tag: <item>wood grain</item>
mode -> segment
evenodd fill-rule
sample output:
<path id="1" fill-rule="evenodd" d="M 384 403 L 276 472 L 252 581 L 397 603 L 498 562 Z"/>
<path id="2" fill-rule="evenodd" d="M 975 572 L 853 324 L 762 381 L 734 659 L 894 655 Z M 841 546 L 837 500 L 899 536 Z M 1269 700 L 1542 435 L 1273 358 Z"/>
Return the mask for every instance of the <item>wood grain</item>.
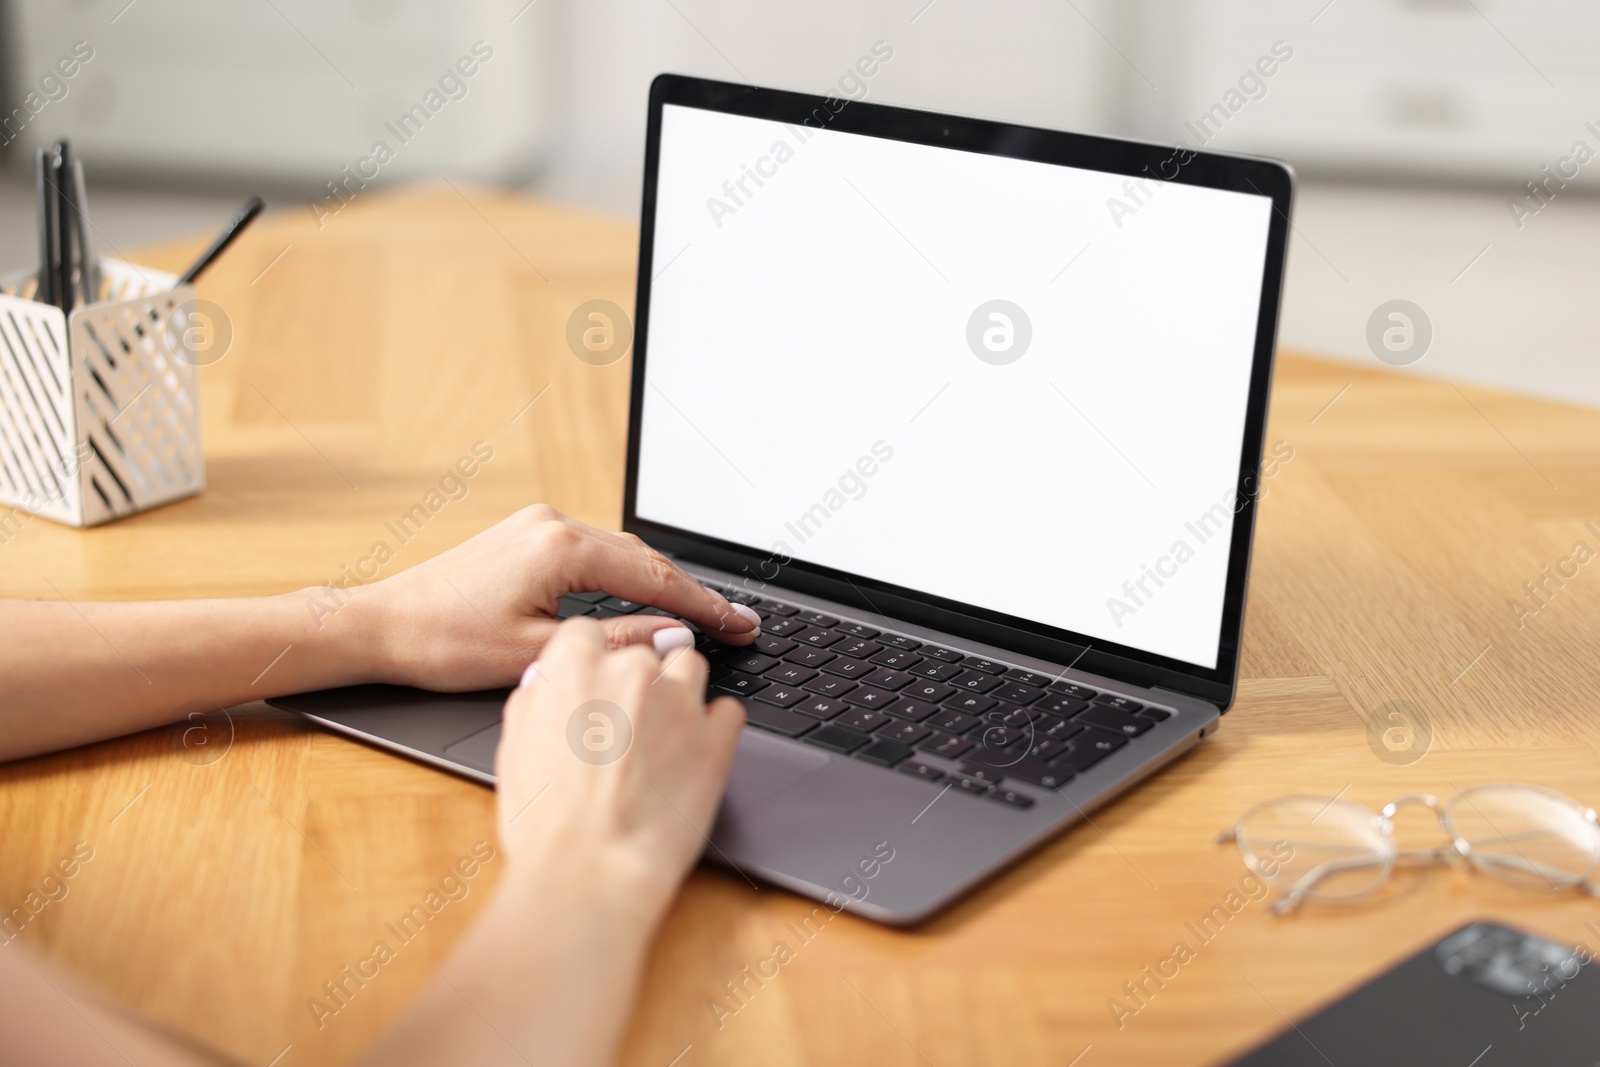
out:
<path id="1" fill-rule="evenodd" d="M 901 933 L 839 915 L 802 945 L 790 930 L 811 903 L 712 868 L 693 875 L 658 944 L 623 1060 L 644 1067 L 715 1064 L 1200 1064 L 1225 1056 L 1466 918 L 1493 914 L 1560 938 L 1600 945 L 1600 903 L 1526 893 L 1447 869 L 1409 873 L 1373 904 L 1278 919 L 1250 903 L 1203 944 L 1187 928 L 1238 886 L 1243 867 L 1211 838 L 1253 801 L 1289 792 L 1341 793 L 1376 806 L 1402 792 L 1525 779 L 1600 801 L 1600 564 L 1587 564 L 1535 605 L 1523 590 L 1582 543 L 1600 549 L 1600 413 L 1470 387 L 1285 355 L 1278 370 L 1268 439 L 1293 450 L 1266 485 L 1248 608 L 1240 698 L 1215 737 L 1178 765 L 1012 869 L 926 927 Z M 105 599 L 262 594 L 329 580 L 358 558 L 478 440 L 495 451 L 468 489 L 399 549 L 391 570 L 421 561 L 528 502 L 542 499 L 597 525 L 618 523 L 629 363 L 590 367 L 566 350 L 564 324 L 578 303 L 601 297 L 631 308 L 635 229 L 513 195 L 440 185 L 366 197 L 319 229 L 307 211 L 272 215 L 245 237 L 201 287 L 233 319 L 233 350 L 201 373 L 209 488 L 203 496 L 97 530 L 77 531 L 29 520 L 0 543 L 0 596 Z M 10 910 L 81 840 L 95 854 L 14 940 L 77 971 L 117 1001 L 242 1063 L 345 1063 L 407 1002 L 483 903 L 497 873 L 493 862 L 335 1015 L 318 1019 L 307 1006 L 492 829 L 489 791 L 306 727 L 257 705 L 234 712 L 231 748 L 201 764 L 164 730 L 0 768 L 0 906 Z M 1366 743 L 1365 719 L 1395 699 L 1419 704 L 1434 723 L 1433 749 L 1409 767 L 1380 761 Z M 723 988 L 783 940 L 795 958 L 739 1005 Z M 1182 939 L 1195 956 L 1140 1005 L 1124 988 Z M 137 259 L 170 270 L 201 247 L 201 239 L 145 250 Z M 1407 823 L 1400 834 L 1432 842 L 1434 827 Z M 1110 999 L 1139 1009 L 1115 1021 Z"/>

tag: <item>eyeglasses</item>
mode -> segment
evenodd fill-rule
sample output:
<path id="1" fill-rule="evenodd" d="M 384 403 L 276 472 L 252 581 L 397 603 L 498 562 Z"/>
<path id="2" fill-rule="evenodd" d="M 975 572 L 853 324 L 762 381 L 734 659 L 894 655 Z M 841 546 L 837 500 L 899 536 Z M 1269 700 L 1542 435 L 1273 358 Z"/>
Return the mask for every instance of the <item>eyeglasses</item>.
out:
<path id="1" fill-rule="evenodd" d="M 1589 881 L 1600 866 L 1600 831 L 1595 810 L 1559 793 L 1529 784 L 1497 783 L 1472 787 L 1445 804 L 1429 794 L 1408 795 L 1386 805 L 1380 814 L 1347 799 L 1295 795 L 1268 801 L 1248 810 L 1232 828 L 1219 835 L 1217 843 L 1235 842 L 1248 869 L 1283 895 L 1271 907 L 1278 914 L 1288 913 L 1305 901 L 1348 903 L 1367 897 L 1384 885 L 1398 863 L 1466 865 L 1504 882 L 1530 889 L 1555 890 L 1578 888 L 1600 897 L 1600 887 Z M 1401 808 L 1414 803 L 1432 810 L 1449 837 L 1445 844 L 1428 850 L 1399 850 L 1394 843 L 1393 818 Z"/>

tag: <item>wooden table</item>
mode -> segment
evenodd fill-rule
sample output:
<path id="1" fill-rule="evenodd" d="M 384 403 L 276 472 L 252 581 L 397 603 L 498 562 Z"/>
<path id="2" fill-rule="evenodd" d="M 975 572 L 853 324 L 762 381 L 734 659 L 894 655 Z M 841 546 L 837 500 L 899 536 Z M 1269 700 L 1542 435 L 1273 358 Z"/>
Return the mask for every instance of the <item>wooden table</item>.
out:
<path id="1" fill-rule="evenodd" d="M 1588 563 L 1537 606 L 1524 591 L 1582 544 L 1600 550 L 1600 413 L 1292 355 L 1280 360 L 1268 438 L 1293 450 L 1267 485 L 1248 609 L 1240 697 L 1215 739 L 915 933 L 839 916 L 720 1028 L 710 1007 L 743 966 L 767 956 L 811 903 L 714 869 L 697 871 L 665 925 L 624 1059 L 645 1067 L 716 1064 L 1199 1064 L 1224 1056 L 1471 916 L 1497 915 L 1557 937 L 1600 946 L 1600 901 L 1520 892 L 1454 871 L 1414 872 L 1371 905 L 1278 918 L 1252 902 L 1203 944 L 1187 928 L 1238 886 L 1243 867 L 1211 838 L 1252 802 L 1290 792 L 1338 793 L 1376 806 L 1401 793 L 1501 779 L 1533 780 L 1600 803 L 1600 563 Z M 35 519 L 0 545 L 0 596 L 114 599 L 260 594 L 325 582 L 359 557 L 478 440 L 493 444 L 495 457 L 390 565 L 411 566 L 530 501 L 544 500 L 597 525 L 619 522 L 629 363 L 595 368 L 573 357 L 563 338 L 570 311 L 594 297 L 632 307 L 635 228 L 510 195 L 442 186 L 364 197 L 319 228 L 303 209 L 268 217 L 206 278 L 201 294 L 227 310 L 237 334 L 230 353 L 202 373 L 209 488 L 202 497 L 83 533 Z M 246 1064 L 344 1063 L 412 996 L 486 898 L 494 865 L 320 1029 L 308 1004 L 491 829 L 491 792 L 254 707 L 237 711 L 201 758 L 169 729 L 0 768 L 0 907 L 10 910 L 81 840 L 94 856 L 17 938 L 152 1019 Z M 1377 758 L 1363 722 L 1396 699 L 1420 705 L 1434 726 L 1431 752 L 1404 767 Z M 1195 957 L 1118 1027 L 1108 1001 L 1136 1007 L 1123 987 L 1183 940 Z M 177 268 L 203 244 L 200 238 L 142 252 L 144 263 Z M 1437 831 L 1420 820 L 1401 831 L 1432 844 Z"/>

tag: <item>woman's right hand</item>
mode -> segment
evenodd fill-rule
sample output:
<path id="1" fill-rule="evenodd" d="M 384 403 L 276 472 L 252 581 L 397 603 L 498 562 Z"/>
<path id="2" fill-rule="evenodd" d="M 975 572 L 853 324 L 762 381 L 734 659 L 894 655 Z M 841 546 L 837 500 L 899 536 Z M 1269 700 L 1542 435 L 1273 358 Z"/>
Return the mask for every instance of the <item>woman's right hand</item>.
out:
<path id="1" fill-rule="evenodd" d="M 560 625 L 507 703 L 497 759 L 499 835 L 512 871 L 535 866 L 583 864 L 660 917 L 707 842 L 745 718 L 743 706 L 731 696 L 704 701 L 709 666 L 692 648 L 660 659 L 647 644 L 609 651 L 602 627 L 579 617 Z"/>

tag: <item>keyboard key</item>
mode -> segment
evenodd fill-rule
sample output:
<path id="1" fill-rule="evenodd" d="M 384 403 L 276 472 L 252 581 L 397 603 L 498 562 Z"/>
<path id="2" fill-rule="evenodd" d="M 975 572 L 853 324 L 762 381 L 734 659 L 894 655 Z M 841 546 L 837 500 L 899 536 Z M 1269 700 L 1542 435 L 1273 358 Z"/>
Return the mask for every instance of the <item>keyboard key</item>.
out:
<path id="1" fill-rule="evenodd" d="M 896 649 L 886 649 L 871 658 L 871 662 L 899 670 L 906 670 L 915 664 L 922 661 L 923 657 L 914 653 Z"/>
<path id="2" fill-rule="evenodd" d="M 1011 669 L 1007 665 L 983 658 L 969 657 L 964 660 L 964 666 L 976 670 L 995 675 L 1000 675 Z"/>
<path id="3" fill-rule="evenodd" d="M 1164 721 L 1171 717 L 1171 713 L 1163 709 L 1152 707 L 1147 707 L 1138 713 L 1142 716 L 1151 718 L 1157 721 Z"/>
<path id="4" fill-rule="evenodd" d="M 572 598 L 591 604 L 597 604 L 606 599 L 610 595 L 603 591 L 595 590 L 597 591 L 570 591 L 567 595 Z"/>
<path id="5" fill-rule="evenodd" d="M 980 722 L 980 724 L 968 730 L 966 735 L 985 748 L 996 750 L 1005 749 L 1030 736 L 1026 730 L 990 722 Z"/>
<path id="6" fill-rule="evenodd" d="M 1021 792 L 1007 788 L 998 788 L 987 794 L 988 798 L 1021 810 L 1025 810 L 1034 806 L 1035 802 L 1033 798 Z"/>
<path id="7" fill-rule="evenodd" d="M 1144 716 L 1130 714 L 1106 705 L 1097 704 L 1076 716 L 1075 721 L 1117 732 L 1129 737 L 1138 736 L 1155 726 L 1152 720 Z"/>
<path id="8" fill-rule="evenodd" d="M 910 673 L 922 678 L 940 681 L 947 681 L 962 674 L 961 668 L 953 663 L 938 662 L 929 660 L 918 664 L 911 668 Z"/>
<path id="9" fill-rule="evenodd" d="M 910 746 L 895 740 L 880 737 L 874 739 L 870 744 L 855 753 L 856 758 L 890 768 L 907 757 L 914 751 Z"/>
<path id="10" fill-rule="evenodd" d="M 817 671 L 792 663 L 780 662 L 780 664 L 763 673 L 763 677 L 771 681 L 791 686 L 799 686 L 817 676 Z"/>
<path id="11" fill-rule="evenodd" d="M 848 635 L 864 639 L 876 638 L 881 634 L 879 630 L 857 623 L 846 622 L 838 625 L 836 629 Z"/>
<path id="12" fill-rule="evenodd" d="M 817 726 L 816 721 L 796 714 L 792 711 L 761 703 L 746 702 L 747 722 L 751 725 L 790 737 L 800 737 Z"/>
<path id="13" fill-rule="evenodd" d="M 1034 709 L 1065 717 L 1069 717 L 1082 711 L 1090 706 L 1088 702 L 1081 699 L 1062 694 L 1048 693 L 1044 699 L 1033 704 Z"/>
<path id="14" fill-rule="evenodd" d="M 926 726 L 913 722 L 899 722 L 886 727 L 878 732 L 878 736 L 893 739 L 907 745 L 913 745 L 932 734 L 932 730 Z"/>
<path id="15" fill-rule="evenodd" d="M 1050 689 L 1087 701 L 1092 700 L 1099 695 L 1099 691 L 1089 687 L 1065 681 L 1055 681 L 1050 684 Z"/>
<path id="16" fill-rule="evenodd" d="M 1005 774 L 1010 778 L 1051 789 L 1059 788 L 1072 778 L 1074 773 L 1071 768 L 1059 765 L 1047 765 L 1042 762 L 1029 758 L 1025 758 L 1005 768 Z"/>
<path id="17" fill-rule="evenodd" d="M 937 704 L 942 702 L 951 696 L 955 692 L 951 687 L 939 682 L 929 680 L 925 681 L 917 680 L 902 691 L 902 695 Z"/>
<path id="18" fill-rule="evenodd" d="M 563 619 L 585 615 L 595 610 L 595 605 L 573 596 L 563 596 L 558 599 L 557 617 Z"/>
<path id="19" fill-rule="evenodd" d="M 993 691 L 992 695 L 1000 700 L 1022 705 L 1029 705 L 1044 695 L 1045 691 L 1039 688 L 1016 682 L 1010 682 Z"/>
<path id="20" fill-rule="evenodd" d="M 597 620 L 603 620 L 612 618 L 623 617 L 630 613 L 618 611 L 612 608 L 604 606 L 597 606 L 594 610 L 588 613 L 587 617 Z"/>
<path id="21" fill-rule="evenodd" d="M 794 650 L 786 653 L 783 659 L 808 667 L 819 667 L 835 658 L 833 653 L 808 646 L 796 646 Z"/>
<path id="22" fill-rule="evenodd" d="M 793 616 L 798 612 L 798 608 L 764 599 L 760 599 L 753 605 L 759 611 L 773 615 L 786 617 Z"/>
<path id="23" fill-rule="evenodd" d="M 868 734 L 846 727 L 830 723 L 818 727 L 804 738 L 807 742 L 834 751 L 847 754 L 870 743 L 872 739 Z"/>
<path id="24" fill-rule="evenodd" d="M 1020 668 L 1013 668 L 1005 672 L 1004 677 L 1012 681 L 1042 689 L 1048 687 L 1052 679 L 1046 676 Z"/>
<path id="25" fill-rule="evenodd" d="M 915 651 L 922 647 L 921 642 L 900 635 L 890 634 L 883 634 L 878 639 L 882 644 L 907 651 Z"/>
<path id="26" fill-rule="evenodd" d="M 1038 736 L 1058 741 L 1064 741 L 1082 732 L 1087 728 L 1083 724 L 1050 716 L 1045 716 L 1036 727 Z"/>
<path id="27" fill-rule="evenodd" d="M 1031 709 L 1008 704 L 1001 704 L 982 715 L 984 720 L 1025 730 L 1040 720 L 1042 716 Z"/>
<path id="28" fill-rule="evenodd" d="M 725 660 L 727 666 L 738 671 L 750 674 L 759 675 L 774 667 L 779 665 L 781 661 L 774 657 L 758 652 L 751 652 L 747 649 L 736 649 L 738 654 Z"/>
<path id="29" fill-rule="evenodd" d="M 975 715 L 981 714 L 997 706 L 997 701 L 991 698 L 977 694 L 957 693 L 944 702 L 945 707 Z"/>
<path id="30" fill-rule="evenodd" d="M 952 777 L 956 788 L 962 791 L 976 795 L 984 795 L 994 788 L 992 784 L 971 776 L 958 773 Z"/>
<path id="31" fill-rule="evenodd" d="M 874 672 L 876 668 L 868 662 L 862 660 L 845 658 L 840 658 L 824 665 L 821 669 L 826 673 L 836 675 L 843 678 L 862 678 Z"/>
<path id="32" fill-rule="evenodd" d="M 622 614 L 631 614 L 642 610 L 646 605 L 613 596 L 608 596 L 599 603 L 599 607 L 609 609 Z"/>
<path id="33" fill-rule="evenodd" d="M 1131 713 L 1139 712 L 1145 709 L 1145 705 L 1131 699 L 1109 693 L 1102 693 L 1094 698 L 1094 703 L 1101 704 Z"/>
<path id="34" fill-rule="evenodd" d="M 770 683 L 754 676 L 737 672 L 733 672 L 715 684 L 715 688 L 737 695 L 752 695 L 768 687 Z"/>
<path id="35" fill-rule="evenodd" d="M 859 686 L 843 696 L 846 702 L 857 706 L 877 709 L 887 706 L 895 702 L 898 698 L 893 692 L 864 686 Z"/>
<path id="36" fill-rule="evenodd" d="M 1066 746 L 1063 741 L 1046 737 L 1037 739 L 1027 752 L 1028 757 L 1049 764 L 1065 751 Z"/>
<path id="37" fill-rule="evenodd" d="M 809 696 L 807 699 L 793 706 L 793 710 L 801 714 L 824 721 L 833 719 L 848 709 L 848 706 L 839 701 L 817 696 Z"/>
<path id="38" fill-rule="evenodd" d="M 829 630 L 813 630 L 796 638 L 803 644 L 808 644 L 815 647 L 827 647 L 835 644 L 845 639 L 843 635 Z"/>
<path id="39" fill-rule="evenodd" d="M 782 656 L 797 647 L 795 642 L 788 639 L 767 634 L 762 634 L 749 646 L 765 654 L 772 656 Z"/>
<path id="40" fill-rule="evenodd" d="M 857 683 L 839 677 L 823 674 L 803 684 L 803 688 L 808 691 L 828 698 L 839 698 L 857 687 Z"/>
<path id="41" fill-rule="evenodd" d="M 1127 744 L 1127 738 L 1095 729 L 1086 729 L 1083 733 L 1065 742 L 1066 748 L 1055 760 L 1052 766 L 1069 768 L 1078 771 L 1086 769 Z"/>
<path id="42" fill-rule="evenodd" d="M 867 659 L 881 651 L 883 646 L 872 641 L 857 637 L 848 637 L 831 648 L 832 651 L 851 658 Z"/>
<path id="43" fill-rule="evenodd" d="M 725 597 L 729 602 L 749 606 L 756 604 L 760 598 L 747 590 L 731 587 L 727 587 L 722 591 Z"/>
<path id="44" fill-rule="evenodd" d="M 888 668 L 879 668 L 862 679 L 864 684 L 878 687 L 883 689 L 896 690 L 902 689 L 911 683 L 912 677 L 908 674 Z"/>
<path id="45" fill-rule="evenodd" d="M 961 663 L 966 658 L 961 654 L 949 649 L 936 646 L 925 646 L 922 650 L 925 655 L 948 663 L 957 664 Z"/>
<path id="46" fill-rule="evenodd" d="M 901 693 L 901 698 L 890 704 L 884 706 L 883 710 L 898 718 L 919 723 L 936 713 L 940 710 L 934 705 L 913 699 L 908 699 Z"/>
<path id="47" fill-rule="evenodd" d="M 797 618 L 788 618 L 780 616 L 771 616 L 764 622 L 763 628 L 766 632 L 783 637 L 792 637 L 806 632 L 809 628 Z"/>
<path id="48" fill-rule="evenodd" d="M 980 763 L 975 763 L 969 760 L 964 760 L 960 769 L 960 773 L 979 779 L 991 785 L 999 785 L 1003 779 L 1003 774 L 993 767 Z"/>
<path id="49" fill-rule="evenodd" d="M 840 623 L 838 619 L 821 613 L 807 610 L 799 610 L 797 617 L 808 624 L 820 627 L 833 627 Z"/>
<path id="50" fill-rule="evenodd" d="M 899 764 L 897 769 L 904 773 L 921 778 L 927 781 L 936 782 L 944 778 L 945 774 L 943 770 L 932 765 L 913 760 Z"/>
<path id="51" fill-rule="evenodd" d="M 884 712 L 867 708 L 854 708 L 837 720 L 839 724 L 851 727 L 867 733 L 871 733 L 891 720 Z"/>
<path id="52" fill-rule="evenodd" d="M 964 734 L 982 720 L 975 717 L 961 712 L 948 709 L 941 709 L 933 718 L 924 721 L 933 728 L 953 734 Z"/>
<path id="53" fill-rule="evenodd" d="M 746 655 L 750 648 L 727 645 L 707 638 L 703 643 L 697 643 L 697 646 L 710 664 L 714 667 L 727 664 L 734 659 Z"/>
<path id="54" fill-rule="evenodd" d="M 957 689 L 980 693 L 986 693 L 1000 686 L 1001 681 L 991 675 L 974 671 L 966 671 L 949 680 L 952 686 Z"/>
<path id="55" fill-rule="evenodd" d="M 957 758 L 974 747 L 974 743 L 966 738 L 935 732 L 916 745 L 918 749 L 949 758 Z"/>
<path id="56" fill-rule="evenodd" d="M 796 687 L 773 685 L 756 693 L 755 700 L 781 707 L 787 708 L 806 699 L 808 694 Z"/>

